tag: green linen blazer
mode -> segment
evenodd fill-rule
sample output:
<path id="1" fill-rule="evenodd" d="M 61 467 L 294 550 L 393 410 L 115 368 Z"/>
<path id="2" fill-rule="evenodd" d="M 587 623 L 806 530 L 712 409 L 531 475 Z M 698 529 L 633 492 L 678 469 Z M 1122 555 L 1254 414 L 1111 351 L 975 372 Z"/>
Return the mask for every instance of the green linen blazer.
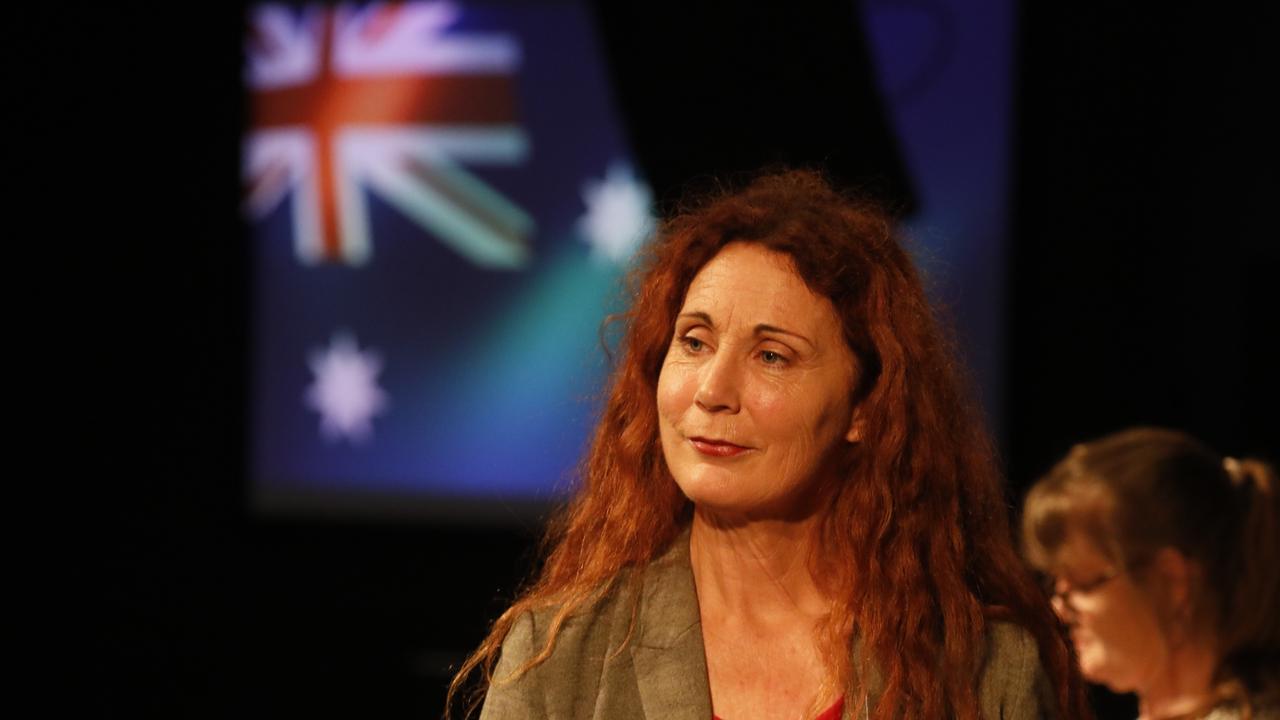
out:
<path id="1" fill-rule="evenodd" d="M 514 624 L 505 641 L 481 713 L 481 720 L 712 720 L 712 710 L 699 612 L 685 533 L 633 583 L 621 582 L 592 607 L 564 623 L 550 658 L 514 681 L 504 682 L 517 668 L 543 648 L 552 612 L 527 613 Z M 1030 633 L 1010 623 L 991 623 L 980 686 L 980 701 L 985 720 L 1036 720 L 1054 717 L 1054 694 L 1039 661 L 1037 645 Z M 869 678 L 872 707 L 875 703 L 877 678 Z M 627 647 L 623 648 L 635 609 L 636 623 Z M 843 718 L 853 720 L 854 708 L 847 702 Z"/>

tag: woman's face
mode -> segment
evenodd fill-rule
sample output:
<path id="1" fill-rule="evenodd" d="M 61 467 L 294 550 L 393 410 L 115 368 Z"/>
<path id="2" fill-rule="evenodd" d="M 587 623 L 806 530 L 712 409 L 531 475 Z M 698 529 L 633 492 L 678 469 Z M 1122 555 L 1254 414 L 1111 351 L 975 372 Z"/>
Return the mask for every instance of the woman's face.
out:
<path id="1" fill-rule="evenodd" d="M 836 444 L 856 440 L 850 396 L 855 378 L 855 360 L 843 338 L 840 320 L 829 300 L 810 291 L 786 255 L 749 243 L 732 243 L 720 251 L 693 279 L 676 321 L 673 339 L 661 370 L 657 393 L 661 442 L 668 467 L 685 495 L 700 507 L 733 514 L 781 517 L 804 511 L 825 458 Z"/>
<path id="2" fill-rule="evenodd" d="M 1105 684 L 1116 692 L 1141 692 L 1157 679 L 1168 660 L 1169 649 L 1154 605 L 1131 572 L 1119 572 L 1088 537 L 1080 532 L 1071 532 L 1059 553 L 1053 603 L 1054 609 L 1067 624 L 1076 649 L 1083 675 L 1092 682 Z"/>

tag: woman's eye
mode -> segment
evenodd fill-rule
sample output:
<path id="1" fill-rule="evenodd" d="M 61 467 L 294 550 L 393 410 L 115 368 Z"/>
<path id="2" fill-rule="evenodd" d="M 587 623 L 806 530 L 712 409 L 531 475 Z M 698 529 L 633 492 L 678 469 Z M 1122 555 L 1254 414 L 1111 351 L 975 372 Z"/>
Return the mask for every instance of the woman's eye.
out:
<path id="1" fill-rule="evenodd" d="M 786 358 L 778 352 L 769 350 L 761 351 L 761 360 L 767 364 L 780 364 L 785 363 Z"/>
<path id="2" fill-rule="evenodd" d="M 686 349 L 692 352 L 701 352 L 705 347 L 705 343 L 696 337 L 685 336 L 680 338 L 680 342 L 684 345 Z"/>

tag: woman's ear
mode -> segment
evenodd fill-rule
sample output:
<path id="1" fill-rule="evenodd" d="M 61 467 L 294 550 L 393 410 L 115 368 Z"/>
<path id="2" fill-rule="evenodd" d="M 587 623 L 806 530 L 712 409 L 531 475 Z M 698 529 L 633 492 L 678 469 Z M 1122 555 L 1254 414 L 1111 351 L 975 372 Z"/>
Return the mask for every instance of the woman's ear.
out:
<path id="1" fill-rule="evenodd" d="M 855 444 L 861 441 L 863 437 L 864 424 L 860 407 L 853 409 L 849 428 L 845 436 L 847 443 Z"/>
<path id="2" fill-rule="evenodd" d="M 1183 624 L 1189 621 L 1192 613 L 1192 603 L 1198 570 L 1196 563 L 1174 547 L 1163 547 L 1152 558 L 1151 567 L 1164 601 L 1164 609 L 1168 619 L 1179 624 Z"/>
<path id="3" fill-rule="evenodd" d="M 1172 547 L 1165 547 L 1157 551 L 1152 560 L 1152 567 L 1158 574 L 1167 592 L 1168 598 L 1176 603 L 1184 600 L 1189 594 L 1189 585 L 1191 578 L 1191 562 L 1183 553 Z"/>

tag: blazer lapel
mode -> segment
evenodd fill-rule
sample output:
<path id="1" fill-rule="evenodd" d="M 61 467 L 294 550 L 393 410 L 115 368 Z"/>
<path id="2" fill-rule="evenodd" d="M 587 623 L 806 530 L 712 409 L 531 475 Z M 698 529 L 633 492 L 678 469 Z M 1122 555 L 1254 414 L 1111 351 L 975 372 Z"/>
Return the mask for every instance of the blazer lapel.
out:
<path id="1" fill-rule="evenodd" d="M 635 636 L 629 646 L 645 717 L 654 719 L 691 720 L 710 720 L 712 713 L 699 611 L 689 558 L 688 536 L 687 531 L 675 539 L 671 549 L 645 569 Z"/>
<path id="2" fill-rule="evenodd" d="M 870 715 L 870 710 L 875 708 L 883 691 L 883 678 L 877 664 L 866 656 L 862 638 L 856 636 L 852 644 L 853 660 L 855 667 L 854 686 L 846 690 L 842 720 L 867 720 Z M 865 686 L 866 692 L 865 704 L 855 702 L 861 695 L 856 686 L 860 683 Z"/>

